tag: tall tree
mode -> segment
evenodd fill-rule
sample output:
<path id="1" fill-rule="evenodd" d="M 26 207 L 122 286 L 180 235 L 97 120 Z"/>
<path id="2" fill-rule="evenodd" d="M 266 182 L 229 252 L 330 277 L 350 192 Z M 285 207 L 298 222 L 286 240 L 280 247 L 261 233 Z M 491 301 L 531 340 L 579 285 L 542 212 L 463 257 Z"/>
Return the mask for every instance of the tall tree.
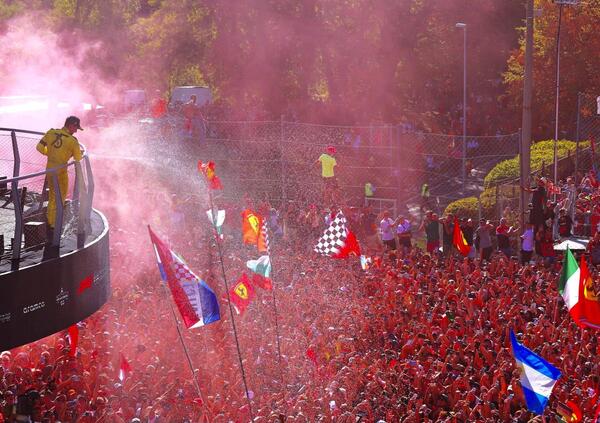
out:
<path id="1" fill-rule="evenodd" d="M 572 136 L 577 110 L 577 92 L 600 93 L 600 75 L 595 71 L 600 65 L 600 59 L 596 53 L 600 44 L 597 35 L 597 28 L 600 17 L 600 0 L 590 0 L 575 6 L 564 6 L 561 26 L 560 73 L 560 102 L 559 135 Z M 533 133 L 535 138 L 554 138 L 555 106 L 555 92 L 556 46 L 558 23 L 558 6 L 549 0 L 536 0 L 535 6 L 537 11 L 535 20 L 534 53 Z M 524 43 L 522 38 L 520 48 L 512 53 L 508 61 L 508 69 L 503 77 L 507 87 L 507 103 L 513 111 L 520 109 L 522 98 L 524 51 Z"/>

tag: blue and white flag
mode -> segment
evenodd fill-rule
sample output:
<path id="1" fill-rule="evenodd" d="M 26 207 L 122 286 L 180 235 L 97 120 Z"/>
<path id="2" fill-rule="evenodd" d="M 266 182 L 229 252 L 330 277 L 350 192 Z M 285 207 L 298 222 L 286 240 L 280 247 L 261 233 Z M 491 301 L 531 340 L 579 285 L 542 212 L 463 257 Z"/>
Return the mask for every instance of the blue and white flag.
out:
<path id="1" fill-rule="evenodd" d="M 542 415 L 556 381 L 562 376 L 560 370 L 555 367 L 538 355 L 528 349 L 518 342 L 512 330 L 510 335 L 513 352 L 517 365 L 521 371 L 521 375 L 520 379 L 527 407 L 531 412 Z"/>

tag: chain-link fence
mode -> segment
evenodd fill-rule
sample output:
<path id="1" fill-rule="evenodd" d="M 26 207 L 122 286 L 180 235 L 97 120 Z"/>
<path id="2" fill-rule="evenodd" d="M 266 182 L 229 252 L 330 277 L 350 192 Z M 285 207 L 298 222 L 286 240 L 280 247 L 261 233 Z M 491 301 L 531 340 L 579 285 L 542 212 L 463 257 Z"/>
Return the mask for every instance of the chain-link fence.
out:
<path id="1" fill-rule="evenodd" d="M 595 157 L 595 146 L 600 138 L 600 95 L 596 95 L 587 93 L 578 93 L 578 103 L 576 135 L 576 139 L 578 146 L 575 161 L 575 168 L 578 175 L 587 171 L 593 166 Z M 582 154 L 582 149 L 579 148 L 581 141 L 592 141 L 591 150 L 592 148 L 592 155 L 588 154 Z"/>
<path id="2" fill-rule="evenodd" d="M 291 201 L 306 204 L 323 202 L 323 183 L 318 158 L 330 146 L 335 146 L 337 166 L 335 172 L 346 205 L 359 206 L 365 203 L 365 184 L 369 183 L 374 189 L 372 203 L 386 208 L 391 204 L 420 206 L 422 183 L 429 185 L 431 203 L 428 207 L 443 209 L 448 202 L 481 191 L 485 174 L 499 161 L 516 156 L 518 150 L 519 134 L 478 137 L 465 137 L 415 132 L 403 125 L 335 126 L 280 121 L 252 122 L 223 122 L 209 121 L 206 126 L 205 136 L 201 141 L 203 154 L 207 160 L 213 160 L 217 163 L 221 177 L 230 188 L 237 187 L 236 196 L 246 195 L 250 198 L 267 200 L 273 204 Z"/>

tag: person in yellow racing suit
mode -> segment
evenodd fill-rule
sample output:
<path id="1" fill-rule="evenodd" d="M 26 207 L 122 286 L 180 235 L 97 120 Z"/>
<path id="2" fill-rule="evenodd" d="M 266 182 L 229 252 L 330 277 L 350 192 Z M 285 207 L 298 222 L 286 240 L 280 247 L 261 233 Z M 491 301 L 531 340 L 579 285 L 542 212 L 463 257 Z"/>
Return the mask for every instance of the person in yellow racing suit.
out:
<path id="1" fill-rule="evenodd" d="M 83 130 L 80 125 L 80 118 L 73 116 L 69 116 L 66 120 L 63 128 L 59 129 L 50 129 L 37 144 L 36 149 L 48 158 L 46 169 L 50 169 L 58 167 L 67 163 L 71 157 L 78 161 L 82 160 L 82 152 L 77 138 L 73 136 L 78 130 Z M 46 175 L 49 191 L 49 195 L 47 211 L 47 221 L 50 228 L 53 229 L 55 225 L 56 211 L 56 200 L 55 189 L 51 172 Z M 63 205 L 64 204 L 68 189 L 68 178 L 67 167 L 57 170 L 58 184 Z"/>

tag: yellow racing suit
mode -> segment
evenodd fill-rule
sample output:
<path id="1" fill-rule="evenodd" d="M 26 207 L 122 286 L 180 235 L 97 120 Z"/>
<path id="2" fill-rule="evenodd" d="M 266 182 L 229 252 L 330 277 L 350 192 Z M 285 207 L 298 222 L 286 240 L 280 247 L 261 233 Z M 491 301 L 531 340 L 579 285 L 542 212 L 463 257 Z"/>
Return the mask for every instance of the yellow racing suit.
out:
<path id="1" fill-rule="evenodd" d="M 82 160 L 82 153 L 77 138 L 70 134 L 65 127 L 61 129 L 50 129 L 37 144 L 36 149 L 42 154 L 48 157 L 46 169 L 51 169 L 67 163 L 71 157 L 78 161 Z M 49 189 L 49 196 L 47 212 L 47 220 L 50 227 L 54 228 L 56 213 L 56 200 L 55 189 L 51 172 L 46 175 Z M 61 168 L 57 173 L 58 183 L 60 190 L 61 198 L 63 205 L 68 191 L 68 174 L 66 168 Z"/>

